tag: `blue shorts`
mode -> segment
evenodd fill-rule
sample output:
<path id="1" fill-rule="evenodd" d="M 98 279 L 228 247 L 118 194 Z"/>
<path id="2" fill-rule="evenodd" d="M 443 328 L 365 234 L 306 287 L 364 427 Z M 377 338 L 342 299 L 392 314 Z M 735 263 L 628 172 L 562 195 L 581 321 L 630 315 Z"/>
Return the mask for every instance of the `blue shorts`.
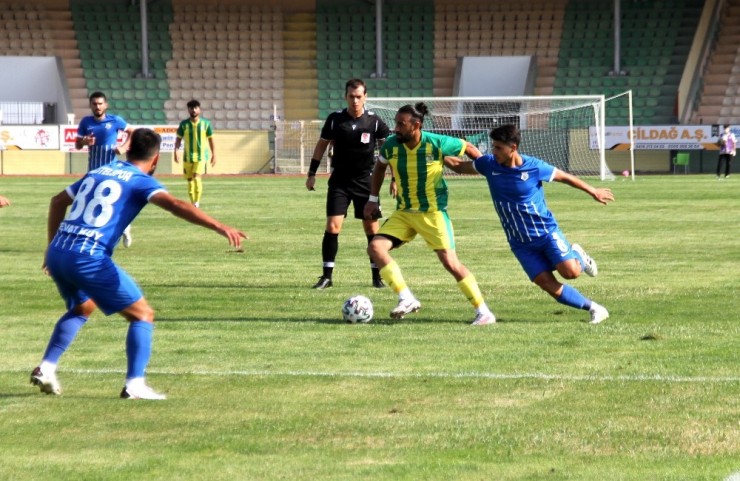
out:
<path id="1" fill-rule="evenodd" d="M 113 262 L 110 257 L 93 257 L 86 255 L 74 255 L 67 251 L 61 252 L 51 248 L 47 253 L 47 267 L 67 308 L 70 309 L 90 299 L 107 315 L 122 311 L 143 297 L 143 293 L 131 276 Z"/>
<path id="2" fill-rule="evenodd" d="M 570 244 L 560 230 L 556 229 L 545 236 L 537 239 L 530 243 L 526 244 L 519 244 L 511 246 L 512 251 L 531 281 L 539 274 L 546 271 L 554 271 L 557 265 L 563 262 L 577 257 Z"/>

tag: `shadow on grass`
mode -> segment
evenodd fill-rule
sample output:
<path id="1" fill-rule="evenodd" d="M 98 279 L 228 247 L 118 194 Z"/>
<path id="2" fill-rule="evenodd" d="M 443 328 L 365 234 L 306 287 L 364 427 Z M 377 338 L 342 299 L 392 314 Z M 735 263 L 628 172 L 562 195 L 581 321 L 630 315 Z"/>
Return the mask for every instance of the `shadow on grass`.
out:
<path id="1" fill-rule="evenodd" d="M 30 391 L 26 393 L 6 393 L 0 392 L 0 399 L 5 398 L 22 398 L 41 397 L 45 397 L 46 395 L 41 396 L 37 387 L 35 391 Z"/>
<path id="2" fill-rule="evenodd" d="M 326 318 L 304 318 L 295 316 L 280 318 L 275 318 L 253 317 L 248 316 L 240 317 L 234 317 L 212 318 L 206 319 L 194 317 L 173 317 L 161 316 L 156 319 L 155 323 L 169 323 L 185 322 L 208 323 L 216 323 L 220 322 L 233 323 L 266 322 L 273 323 L 277 322 L 298 323 L 333 324 L 351 327 L 355 326 L 359 327 L 365 325 L 376 324 L 386 326 L 416 324 L 459 324 L 463 325 L 470 324 L 470 320 L 443 320 L 420 317 L 410 318 L 400 320 L 386 319 L 375 319 L 368 323 L 349 323 L 340 319 Z"/>

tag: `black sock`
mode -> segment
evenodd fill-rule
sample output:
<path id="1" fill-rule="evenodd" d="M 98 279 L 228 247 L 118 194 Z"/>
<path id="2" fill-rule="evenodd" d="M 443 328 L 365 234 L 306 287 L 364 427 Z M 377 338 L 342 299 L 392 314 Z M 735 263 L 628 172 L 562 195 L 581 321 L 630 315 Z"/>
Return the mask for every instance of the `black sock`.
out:
<path id="1" fill-rule="evenodd" d="M 338 234 L 333 234 L 325 231 L 322 242 L 323 273 L 323 277 L 330 278 L 332 277 L 333 269 L 334 264 L 338 250 Z"/>

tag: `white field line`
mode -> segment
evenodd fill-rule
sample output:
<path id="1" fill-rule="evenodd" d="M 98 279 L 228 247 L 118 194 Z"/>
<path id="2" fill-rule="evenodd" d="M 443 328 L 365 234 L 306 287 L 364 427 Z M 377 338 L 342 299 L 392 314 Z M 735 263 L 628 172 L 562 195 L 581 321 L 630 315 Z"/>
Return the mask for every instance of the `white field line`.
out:
<path id="1" fill-rule="evenodd" d="M 740 376 L 709 377 L 705 376 L 680 376 L 655 374 L 610 376 L 606 375 L 580 375 L 536 373 L 502 373 L 480 372 L 426 372 L 412 373 L 370 371 L 335 372 L 287 370 L 236 370 L 232 371 L 204 370 L 155 370 L 147 370 L 147 374 L 173 376 L 193 375 L 198 376 L 209 376 L 276 377 L 354 378 L 411 379 L 435 378 L 444 379 L 475 379 L 508 380 L 531 379 L 535 380 L 554 381 L 607 383 L 612 382 L 699 383 L 697 384 L 735 383 L 740 382 Z M 61 368 L 59 372 L 78 374 L 126 374 L 124 369 L 67 369 Z M 16 369 L 0 370 L 0 372 L 26 372 Z"/>

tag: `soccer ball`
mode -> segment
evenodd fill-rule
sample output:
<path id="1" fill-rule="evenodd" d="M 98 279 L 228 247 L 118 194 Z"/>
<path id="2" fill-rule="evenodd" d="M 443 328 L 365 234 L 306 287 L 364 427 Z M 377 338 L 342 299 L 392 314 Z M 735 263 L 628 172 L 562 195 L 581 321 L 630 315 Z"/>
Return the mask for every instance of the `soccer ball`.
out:
<path id="1" fill-rule="evenodd" d="M 374 313 L 372 303 L 369 298 L 361 295 L 355 295 L 345 301 L 342 307 L 342 316 L 344 320 L 350 323 L 366 323 L 371 321 Z"/>

